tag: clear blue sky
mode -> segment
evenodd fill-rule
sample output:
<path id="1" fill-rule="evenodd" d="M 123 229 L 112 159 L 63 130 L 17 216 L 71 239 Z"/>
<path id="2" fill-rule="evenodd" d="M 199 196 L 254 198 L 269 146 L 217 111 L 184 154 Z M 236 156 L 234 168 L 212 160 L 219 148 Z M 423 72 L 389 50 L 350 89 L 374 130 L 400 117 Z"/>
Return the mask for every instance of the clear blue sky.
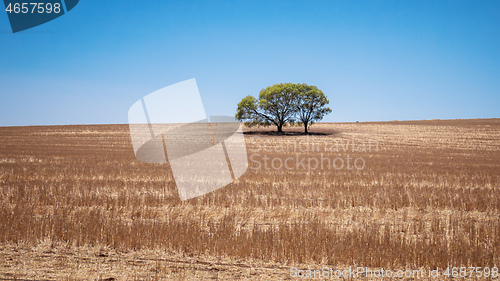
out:
<path id="1" fill-rule="evenodd" d="M 127 123 L 127 110 L 136 100 L 158 89 L 191 78 L 196 78 L 208 115 L 234 115 L 237 103 L 246 95 L 257 95 L 262 88 L 280 82 L 306 83 L 318 86 L 330 99 L 333 112 L 324 121 L 347 121 L 472 118 L 500 117 L 500 1 L 410 1 L 171 1 L 81 0 L 77 6 L 67 14 L 51 22 L 20 33 L 12 34 L 6 13 L 0 10 L 0 125 L 82 124 Z"/>

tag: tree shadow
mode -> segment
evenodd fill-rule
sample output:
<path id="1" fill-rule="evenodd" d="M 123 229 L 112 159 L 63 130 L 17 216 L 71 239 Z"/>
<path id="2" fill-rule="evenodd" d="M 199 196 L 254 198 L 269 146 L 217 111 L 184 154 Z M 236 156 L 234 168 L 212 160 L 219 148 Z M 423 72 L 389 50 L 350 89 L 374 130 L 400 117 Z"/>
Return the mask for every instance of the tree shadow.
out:
<path id="1" fill-rule="evenodd" d="M 248 131 L 243 131 L 244 135 L 268 136 L 281 136 L 285 137 L 302 136 L 336 136 L 342 134 L 338 131 L 333 131 L 324 132 L 326 131 L 320 132 L 309 132 L 306 134 L 305 132 L 295 131 L 285 131 L 281 133 L 280 133 L 276 131 L 268 131 L 260 130 L 254 131 L 250 130 Z"/>

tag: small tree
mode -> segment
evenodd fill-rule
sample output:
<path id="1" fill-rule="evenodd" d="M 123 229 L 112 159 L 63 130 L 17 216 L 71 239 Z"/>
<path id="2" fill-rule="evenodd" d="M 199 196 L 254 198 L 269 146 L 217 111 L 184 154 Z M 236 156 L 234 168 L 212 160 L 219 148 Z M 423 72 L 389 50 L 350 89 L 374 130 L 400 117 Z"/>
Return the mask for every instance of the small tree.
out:
<path id="1" fill-rule="evenodd" d="M 258 102 L 254 97 L 250 96 L 245 97 L 238 105 L 236 117 L 241 121 L 245 121 L 250 124 L 267 124 L 271 123 L 276 125 L 278 132 L 282 133 L 284 124 L 288 122 L 294 121 L 295 112 L 297 107 L 297 94 L 296 85 L 291 83 L 281 83 L 266 88 L 260 91 Z"/>
<path id="2" fill-rule="evenodd" d="M 329 102 L 324 93 L 315 86 L 311 86 L 306 84 L 298 84 L 297 87 L 298 92 L 297 97 L 297 103 L 296 107 L 297 119 L 304 125 L 305 133 L 308 134 L 308 127 L 316 121 L 320 120 L 326 115 L 332 112 L 332 110 L 326 106 Z"/>

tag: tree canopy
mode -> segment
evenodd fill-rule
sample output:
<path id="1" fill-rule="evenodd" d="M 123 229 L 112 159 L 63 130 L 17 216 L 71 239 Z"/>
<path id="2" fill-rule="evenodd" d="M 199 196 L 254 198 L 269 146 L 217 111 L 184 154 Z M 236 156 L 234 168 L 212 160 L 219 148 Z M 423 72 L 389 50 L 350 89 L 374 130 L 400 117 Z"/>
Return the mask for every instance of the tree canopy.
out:
<path id="1" fill-rule="evenodd" d="M 331 109 L 326 106 L 329 102 L 324 93 L 315 86 L 311 86 L 306 84 L 280 83 L 268 87 L 260 91 L 259 98 L 257 99 L 249 95 L 242 99 L 238 105 L 236 116 L 237 120 L 244 121 L 248 126 L 259 125 L 267 125 L 274 124 L 277 128 L 278 132 L 282 133 L 284 124 L 298 121 L 304 125 L 305 133 L 308 133 L 308 128 L 313 122 L 321 120 L 325 115 L 331 112 Z"/>
<path id="2" fill-rule="evenodd" d="M 308 126 L 312 124 L 317 121 L 321 120 L 324 116 L 332 112 L 332 110 L 326 106 L 329 102 L 324 93 L 315 86 L 311 86 L 304 84 L 300 84 L 296 87 L 298 88 L 298 93 L 296 109 L 297 118 L 304 126 L 306 135 L 308 132 Z"/>

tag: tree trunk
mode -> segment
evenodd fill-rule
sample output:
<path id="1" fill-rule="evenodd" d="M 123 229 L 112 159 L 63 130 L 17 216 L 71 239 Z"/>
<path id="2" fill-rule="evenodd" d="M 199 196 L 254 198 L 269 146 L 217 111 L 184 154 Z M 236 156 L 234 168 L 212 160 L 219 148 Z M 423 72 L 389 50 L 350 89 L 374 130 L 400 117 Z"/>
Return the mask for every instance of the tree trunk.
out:
<path id="1" fill-rule="evenodd" d="M 308 123 L 306 122 L 304 122 L 305 134 L 308 134 Z"/>
<path id="2" fill-rule="evenodd" d="M 277 124 L 278 133 L 283 133 L 282 128 L 283 124 L 279 124 L 278 126 Z"/>

